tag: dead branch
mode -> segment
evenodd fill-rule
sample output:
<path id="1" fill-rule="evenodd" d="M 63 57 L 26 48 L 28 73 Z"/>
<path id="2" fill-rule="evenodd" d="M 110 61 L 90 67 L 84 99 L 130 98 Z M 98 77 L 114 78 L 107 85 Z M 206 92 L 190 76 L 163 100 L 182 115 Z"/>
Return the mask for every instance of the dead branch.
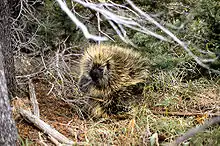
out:
<path id="1" fill-rule="evenodd" d="M 39 132 L 38 131 L 39 139 L 39 143 L 44 146 L 47 146 L 46 142 L 45 144 L 45 139 L 42 137 L 43 133 Z"/>
<path id="2" fill-rule="evenodd" d="M 123 10 L 121 9 L 125 9 L 135 15 L 136 13 L 132 10 L 131 9 L 124 6 L 119 5 L 112 2 L 113 3 L 106 3 L 106 2 L 98 4 L 95 4 L 87 1 L 85 2 L 81 0 L 73 0 L 73 1 L 82 5 L 86 8 L 92 9 L 102 15 L 109 22 L 114 22 L 120 29 L 119 31 L 119 28 L 116 32 L 125 43 L 128 43 L 128 39 L 126 39 L 126 33 L 123 32 L 124 28 L 123 29 L 124 26 L 141 32 L 155 37 L 161 40 L 168 41 L 168 39 L 161 35 L 155 33 L 146 28 L 139 23 L 138 24 L 138 20 L 142 20 L 137 16 L 136 15 L 137 18 L 131 16 L 133 15 L 125 14 L 129 16 L 123 16 L 119 14 L 118 13 L 117 11 L 113 11 L 112 8 Z M 73 19 L 77 19 L 62 0 L 57 0 L 57 2 L 63 6 L 65 6 L 65 10 L 64 7 L 61 7 L 61 8 L 73 21 L 77 26 L 82 23 L 76 20 Z M 86 38 L 88 38 L 88 34 L 84 32 L 88 32 L 88 31 L 85 25 L 83 24 L 85 26 L 81 27 L 79 26 L 83 32 Z M 91 39 L 102 41 L 104 41 L 108 39 L 108 38 L 105 37 L 105 39 L 97 39 L 94 37 L 93 39 L 91 36 Z"/>
<path id="3" fill-rule="evenodd" d="M 49 139 L 57 146 L 62 146 L 61 142 L 60 144 L 59 142 L 60 141 L 58 141 L 53 137 L 49 135 L 48 138 Z"/>
<path id="4" fill-rule="evenodd" d="M 33 73 L 25 75 L 17 76 L 16 75 L 16 79 L 23 78 L 30 78 L 40 74 L 46 71 L 44 70 L 40 70 L 40 71 Z"/>
<path id="5" fill-rule="evenodd" d="M 61 8 L 71 19 L 77 26 L 78 27 L 81 29 L 84 35 L 87 39 L 92 39 L 98 41 L 103 41 L 108 39 L 105 37 L 101 37 L 93 35 L 91 35 L 88 31 L 87 27 L 81 22 L 76 18 L 76 17 L 70 10 L 65 3 L 61 0 L 56 0 L 59 4 Z"/>
<path id="6" fill-rule="evenodd" d="M 29 89 L 30 99 L 32 103 L 33 107 L 33 112 L 35 116 L 40 117 L 40 113 L 38 104 L 37 100 L 34 86 L 31 79 L 29 79 Z"/>
<path id="7" fill-rule="evenodd" d="M 195 127 L 191 129 L 182 136 L 178 138 L 172 143 L 171 142 L 170 146 L 176 146 L 180 144 L 182 142 L 188 139 L 198 133 L 205 130 L 207 128 L 213 125 L 220 123 L 220 116 L 216 117 L 215 117 L 209 120 L 208 120 L 202 125 L 198 127 Z"/>
<path id="8" fill-rule="evenodd" d="M 63 135 L 59 132 L 43 121 L 38 117 L 34 115 L 30 112 L 26 110 L 22 109 L 19 109 L 21 115 L 26 119 L 31 122 L 37 127 L 41 130 L 46 134 L 50 135 L 51 136 L 60 142 L 66 145 L 85 145 L 88 143 L 79 142 L 81 143 L 75 142 L 74 142 Z"/>
<path id="9" fill-rule="evenodd" d="M 213 117 L 220 116 L 220 113 L 198 113 L 184 112 L 173 112 L 159 111 L 150 111 L 154 114 L 158 115 L 162 115 L 177 116 L 202 116 L 206 114 L 209 116 Z"/>

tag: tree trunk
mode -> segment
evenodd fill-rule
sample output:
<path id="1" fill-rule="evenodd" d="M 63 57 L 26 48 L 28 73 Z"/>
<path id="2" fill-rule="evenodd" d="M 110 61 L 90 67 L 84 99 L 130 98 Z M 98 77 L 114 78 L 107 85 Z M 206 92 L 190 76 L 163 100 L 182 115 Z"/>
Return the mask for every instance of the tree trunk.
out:
<path id="1" fill-rule="evenodd" d="M 17 137 L 17 131 L 15 125 L 15 123 L 12 117 L 11 109 L 8 96 L 8 92 L 6 82 L 4 71 L 3 63 L 2 48 L 2 44 L 0 41 L 0 146 L 12 146 L 16 145 Z"/>
<path id="2" fill-rule="evenodd" d="M 16 84 L 15 83 L 15 72 L 14 68 L 13 51 L 11 48 L 11 41 L 10 37 L 11 27 L 9 20 L 10 12 L 7 0 L 0 0 L 0 146 L 14 146 L 16 145 L 17 137 L 17 131 L 15 125 L 15 123 L 12 117 L 11 109 L 9 99 L 8 92 L 12 95 L 14 93 Z M 8 85 L 9 89 L 8 91 L 7 85 Z"/>
<path id="3" fill-rule="evenodd" d="M 4 69 L 8 91 L 9 97 L 10 99 L 15 96 L 15 94 L 17 90 L 17 86 L 15 78 L 15 68 L 14 64 L 13 51 L 11 43 L 11 23 L 12 19 L 10 17 L 10 5 L 12 5 L 12 3 L 11 2 L 9 6 L 8 0 L 0 0 L 0 42 L 2 46 L 3 62 Z"/>

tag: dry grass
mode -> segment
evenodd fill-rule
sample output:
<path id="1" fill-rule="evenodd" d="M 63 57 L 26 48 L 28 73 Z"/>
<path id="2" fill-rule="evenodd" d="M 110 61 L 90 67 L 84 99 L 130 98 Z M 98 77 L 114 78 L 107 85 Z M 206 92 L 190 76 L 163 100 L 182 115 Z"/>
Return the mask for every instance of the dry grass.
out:
<path id="1" fill-rule="evenodd" d="M 153 82 L 152 85 L 147 84 L 144 92 L 145 99 L 144 103 L 134 108 L 133 117 L 132 119 L 121 120 L 111 119 L 101 119 L 94 121 L 90 119 L 85 119 L 87 120 L 80 119 L 73 106 L 69 105 L 62 100 L 54 96 L 47 94 L 50 89 L 48 85 L 43 82 L 37 81 L 35 85 L 40 108 L 41 118 L 54 127 L 59 131 L 74 141 L 81 142 L 86 142 L 90 145 L 149 145 L 157 139 L 160 145 L 165 145 L 186 132 L 190 128 L 200 124 L 209 116 L 204 113 L 214 113 L 219 114 L 220 103 L 219 102 L 220 94 L 219 81 L 215 82 L 202 78 L 198 80 L 183 83 L 177 78 L 174 79 L 170 74 L 163 73 L 164 79 L 163 81 L 161 78 L 162 71 L 156 78 L 159 83 Z M 16 120 L 20 136 L 23 141 L 23 145 L 26 145 L 25 140 L 29 140 L 26 143 L 30 143 L 38 145 L 42 145 L 42 141 L 47 144 L 52 145 L 45 136 L 36 129 L 29 123 L 25 122 L 21 117 Z M 188 141 L 194 145 L 216 145 L 220 144 L 218 140 L 220 135 L 219 126 L 216 126 L 208 129 L 204 132 L 197 135 Z M 187 112 L 194 113 L 195 115 L 185 115 L 187 116 L 178 115 L 178 113 L 185 113 Z M 169 116 L 169 112 L 176 112 L 177 114 L 173 116 Z M 173 84 L 170 84 L 168 76 L 173 79 Z M 203 114 L 196 116 L 197 113 L 203 113 Z M 159 113 L 163 110 L 164 114 Z"/>

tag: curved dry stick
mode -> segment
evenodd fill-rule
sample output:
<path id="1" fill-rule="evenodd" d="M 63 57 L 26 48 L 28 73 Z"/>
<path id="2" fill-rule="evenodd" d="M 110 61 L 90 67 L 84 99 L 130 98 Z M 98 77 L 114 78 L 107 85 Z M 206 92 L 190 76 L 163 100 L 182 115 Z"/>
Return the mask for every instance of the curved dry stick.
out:
<path id="1" fill-rule="evenodd" d="M 211 119 L 206 121 L 204 124 L 198 127 L 197 127 L 191 129 L 182 136 L 178 138 L 172 143 L 168 146 L 176 146 L 180 144 L 182 142 L 190 138 L 191 137 L 192 137 L 196 134 L 215 124 L 216 124 L 220 123 L 220 116 L 216 117 L 215 117 Z"/>
<path id="2" fill-rule="evenodd" d="M 220 116 L 220 113 L 199 113 L 185 112 L 173 112 L 159 111 L 151 111 L 153 114 L 158 115 L 162 115 L 177 116 L 202 116 L 207 114 L 207 116 L 215 117 Z"/>
<path id="3" fill-rule="evenodd" d="M 87 27 L 81 22 L 77 19 L 75 15 L 73 15 L 73 14 L 67 6 L 62 0 L 56 0 L 59 4 L 61 8 L 70 18 L 77 26 L 78 27 L 81 29 L 84 35 L 87 39 L 92 39 L 96 41 L 104 41 L 108 39 L 105 37 L 96 36 L 89 33 Z"/>

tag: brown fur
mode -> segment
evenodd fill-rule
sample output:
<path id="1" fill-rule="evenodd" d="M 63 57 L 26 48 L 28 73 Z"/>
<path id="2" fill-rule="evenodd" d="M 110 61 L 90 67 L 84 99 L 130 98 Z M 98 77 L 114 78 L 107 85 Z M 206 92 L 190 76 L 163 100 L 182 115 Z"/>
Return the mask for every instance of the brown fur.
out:
<path id="1" fill-rule="evenodd" d="M 84 51 L 84 54 L 80 62 L 80 75 L 78 83 L 82 90 L 92 97 L 93 102 L 90 109 L 92 115 L 96 117 L 105 117 L 109 113 L 113 112 L 108 112 L 105 108 L 109 109 L 109 107 L 113 107 L 113 110 L 116 110 L 115 104 L 119 103 L 123 103 L 132 93 L 127 92 L 128 88 L 139 83 L 144 82 L 148 75 L 148 61 L 144 58 L 137 52 L 133 50 L 129 49 L 122 48 L 117 46 L 103 45 L 93 45 Z"/>

